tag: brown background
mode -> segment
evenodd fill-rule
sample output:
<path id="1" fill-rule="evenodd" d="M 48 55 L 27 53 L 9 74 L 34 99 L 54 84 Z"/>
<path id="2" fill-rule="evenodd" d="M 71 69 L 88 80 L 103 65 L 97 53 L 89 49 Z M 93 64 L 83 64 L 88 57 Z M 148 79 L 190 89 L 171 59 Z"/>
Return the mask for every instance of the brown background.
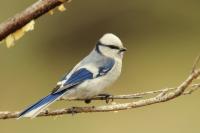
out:
<path id="1" fill-rule="evenodd" d="M 164 0 L 160 1 L 154 0 L 126 0 L 122 1 L 110 0 L 73 0 L 71 4 L 67 7 L 67 11 L 62 13 L 57 12 L 52 16 L 47 14 L 36 21 L 35 30 L 26 34 L 23 38 L 16 42 L 16 47 L 7 50 L 4 44 L 0 45 L 0 111 L 8 110 L 13 111 L 22 109 L 49 93 L 57 81 L 63 74 L 69 70 L 91 50 L 96 42 L 104 33 L 111 32 L 117 34 L 128 49 L 124 59 L 123 73 L 118 81 L 106 91 L 115 94 L 125 94 L 159 89 L 167 87 L 172 87 L 176 86 L 187 77 L 191 69 L 192 64 L 196 56 L 200 54 L 200 10 L 199 6 L 200 2 L 196 0 Z M 200 118 L 199 114 L 200 110 L 200 93 L 197 92 L 189 96 L 185 96 L 169 102 L 116 113 L 105 113 L 79 114 L 74 116 L 66 115 L 59 117 L 49 117 L 33 119 L 33 120 L 28 119 L 0 121 L 0 131 L 3 133 L 32 133 L 36 132 L 51 133 L 60 132 L 73 133 L 77 132 L 92 133 L 112 132 L 119 133 L 186 133 L 190 132 L 195 133 L 200 133 Z M 0 22 L 15 14 L 34 2 L 34 0 L 18 0 L 14 1 L 0 0 Z M 86 106 L 81 102 L 58 102 L 49 108 L 58 108 L 76 106 Z M 101 102 L 94 102 L 90 105 L 101 105 L 106 103 Z M 116 102 L 126 102 L 121 100 Z"/>

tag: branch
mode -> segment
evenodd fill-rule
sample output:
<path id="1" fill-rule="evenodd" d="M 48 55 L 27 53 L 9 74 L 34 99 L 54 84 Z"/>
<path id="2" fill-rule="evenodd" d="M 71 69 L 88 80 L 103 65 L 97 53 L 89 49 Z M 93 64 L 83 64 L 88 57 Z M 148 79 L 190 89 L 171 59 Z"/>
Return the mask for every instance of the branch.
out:
<path id="1" fill-rule="evenodd" d="M 188 78 L 177 87 L 175 88 L 168 88 L 155 91 L 151 91 L 147 92 L 133 94 L 127 95 L 110 96 L 109 98 L 112 99 L 125 99 L 142 98 L 142 96 L 147 96 L 153 94 L 158 94 L 154 96 L 149 98 L 143 99 L 137 101 L 126 103 L 112 104 L 100 106 L 94 107 L 96 106 L 80 107 L 76 107 L 60 109 L 52 111 L 46 110 L 40 113 L 37 117 L 46 116 L 53 116 L 67 114 L 83 113 L 96 112 L 106 112 L 124 110 L 131 109 L 145 106 L 154 104 L 168 101 L 178 97 L 182 95 L 190 94 L 196 90 L 200 87 L 200 84 L 191 84 L 193 80 L 200 76 L 200 69 L 196 70 L 194 70 L 188 77 Z M 12 112 L 7 111 L 3 112 L 0 112 L 0 119 L 4 119 L 17 118 L 19 113 L 20 112 Z M 101 98 L 97 97 L 96 97 L 91 100 L 102 100 Z M 188 88 L 189 89 L 190 87 L 190 90 L 186 91 L 184 91 Z M 85 100 L 83 99 L 75 99 L 78 100 Z"/>
<path id="2" fill-rule="evenodd" d="M 89 99 L 92 100 L 109 100 L 113 101 L 111 100 L 128 99 L 140 99 L 145 97 L 146 96 L 154 95 L 156 94 L 169 92 L 174 90 L 178 88 L 177 87 L 175 88 L 166 88 L 158 90 L 152 91 L 150 91 L 138 93 L 123 95 L 111 95 L 107 97 L 103 96 L 97 96 L 93 98 Z M 183 92 L 182 96 L 183 95 L 191 94 L 195 91 L 200 88 L 200 83 L 198 84 L 193 84 L 188 86 L 189 89 L 190 87 L 190 90 Z M 63 101 L 63 100 L 67 101 L 70 101 L 75 100 L 79 101 L 83 101 L 86 99 L 72 99 L 62 98 L 58 100 Z"/>
<path id="3" fill-rule="evenodd" d="M 2 40 L 10 34 L 16 31 L 24 26 L 32 20 L 36 19 L 51 10 L 65 2 L 70 2 L 70 0 L 38 0 L 37 2 L 30 6 L 26 9 L 20 13 L 10 18 L 4 22 L 0 24 L 0 41 Z"/>

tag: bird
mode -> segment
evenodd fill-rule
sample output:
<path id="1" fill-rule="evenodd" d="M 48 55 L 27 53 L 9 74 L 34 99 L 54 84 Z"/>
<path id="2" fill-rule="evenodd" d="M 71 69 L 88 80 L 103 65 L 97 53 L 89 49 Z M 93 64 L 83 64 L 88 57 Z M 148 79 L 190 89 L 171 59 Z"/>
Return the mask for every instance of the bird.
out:
<path id="1" fill-rule="evenodd" d="M 112 33 L 106 33 L 98 40 L 95 46 L 89 54 L 84 58 L 68 73 L 63 76 L 57 83 L 56 87 L 46 96 L 19 113 L 18 118 L 25 117 L 33 118 L 37 116 L 41 112 L 54 102 L 61 98 L 72 99 L 90 99 L 101 94 L 104 90 L 106 88 L 115 82 L 119 77 L 121 73 L 122 66 L 122 62 L 124 54 L 127 49 L 124 47 L 122 42 L 119 37 L 118 37 Z"/>

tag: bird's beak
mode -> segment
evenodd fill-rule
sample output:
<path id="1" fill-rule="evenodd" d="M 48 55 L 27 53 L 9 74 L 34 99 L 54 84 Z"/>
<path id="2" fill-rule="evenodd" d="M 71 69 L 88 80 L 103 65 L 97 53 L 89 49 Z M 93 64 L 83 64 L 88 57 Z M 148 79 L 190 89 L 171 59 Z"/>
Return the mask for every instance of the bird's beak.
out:
<path id="1" fill-rule="evenodd" d="M 124 47 L 119 50 L 122 52 L 128 51 L 127 50 L 127 48 Z"/>

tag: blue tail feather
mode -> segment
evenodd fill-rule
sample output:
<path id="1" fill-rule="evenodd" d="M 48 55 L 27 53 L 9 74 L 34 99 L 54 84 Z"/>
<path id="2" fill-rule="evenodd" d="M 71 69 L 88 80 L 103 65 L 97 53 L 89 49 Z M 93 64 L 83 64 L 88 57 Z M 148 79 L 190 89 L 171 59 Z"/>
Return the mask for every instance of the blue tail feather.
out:
<path id="1" fill-rule="evenodd" d="M 47 96 L 43 98 L 37 102 L 26 109 L 19 114 L 19 117 L 22 117 L 28 113 L 36 109 L 37 109 L 46 104 L 48 104 L 53 102 L 63 94 L 67 91 L 65 90 L 61 91 L 57 93 L 54 93 L 50 94 Z"/>

